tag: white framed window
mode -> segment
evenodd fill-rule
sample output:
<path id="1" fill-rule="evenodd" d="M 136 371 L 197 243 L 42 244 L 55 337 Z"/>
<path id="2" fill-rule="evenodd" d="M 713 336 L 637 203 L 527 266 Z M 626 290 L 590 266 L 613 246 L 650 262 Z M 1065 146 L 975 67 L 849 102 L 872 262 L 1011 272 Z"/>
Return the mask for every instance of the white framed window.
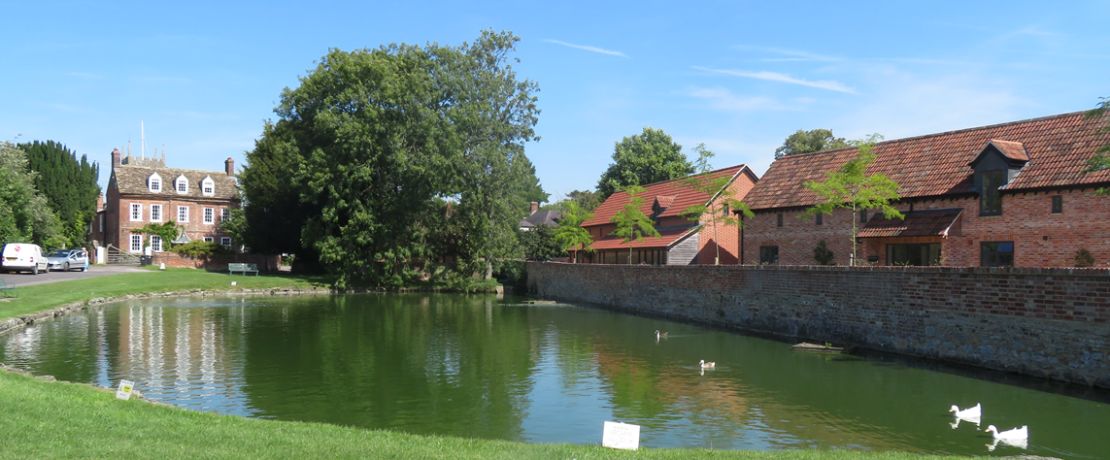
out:
<path id="1" fill-rule="evenodd" d="M 143 242 L 143 238 L 141 234 L 132 234 L 130 241 L 130 252 L 136 253 L 141 252 L 143 248 L 142 244 Z"/>
<path id="2" fill-rule="evenodd" d="M 214 182 L 210 177 L 206 177 L 202 182 L 202 194 L 206 196 L 214 196 Z"/>
<path id="3" fill-rule="evenodd" d="M 215 209 L 210 207 L 203 207 L 203 223 L 209 225 L 214 224 L 214 215 Z"/>
<path id="4" fill-rule="evenodd" d="M 179 175 L 175 180 L 175 189 L 178 194 L 183 194 L 188 193 L 188 186 L 189 188 L 188 179 L 183 175 Z"/>
<path id="5" fill-rule="evenodd" d="M 203 241 L 207 243 L 213 243 L 215 240 L 215 238 L 210 236 L 205 236 L 207 237 L 203 237 Z"/>
<path id="6" fill-rule="evenodd" d="M 162 211 L 162 204 L 152 204 L 150 207 L 150 222 L 161 222 L 163 214 Z"/>
<path id="7" fill-rule="evenodd" d="M 177 206 L 177 218 L 178 216 L 177 222 L 182 223 L 188 222 L 189 214 L 189 206 Z"/>
<path id="8" fill-rule="evenodd" d="M 160 193 L 162 190 L 162 178 L 157 173 L 153 173 L 148 179 L 148 191 L 155 193 Z"/>
<path id="9" fill-rule="evenodd" d="M 150 235 L 150 245 L 153 252 L 162 252 L 163 250 L 161 237 L 158 235 Z"/>
<path id="10" fill-rule="evenodd" d="M 227 221 L 230 217 L 230 213 L 228 208 L 221 208 L 221 216 L 220 218 L 221 222 Z"/>
<path id="11" fill-rule="evenodd" d="M 142 222 L 142 204 L 138 203 L 131 203 L 130 206 L 131 213 L 130 214 L 130 221 L 137 221 Z"/>
<path id="12" fill-rule="evenodd" d="M 221 242 L 219 243 L 223 246 L 230 248 L 231 246 L 231 241 L 232 241 L 231 237 L 221 237 Z"/>

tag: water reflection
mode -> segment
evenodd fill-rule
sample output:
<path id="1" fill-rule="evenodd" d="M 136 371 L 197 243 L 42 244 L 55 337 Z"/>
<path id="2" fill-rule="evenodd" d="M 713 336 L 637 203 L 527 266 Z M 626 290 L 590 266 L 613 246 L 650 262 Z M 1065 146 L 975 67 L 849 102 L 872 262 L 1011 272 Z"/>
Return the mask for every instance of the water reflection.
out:
<path id="1" fill-rule="evenodd" d="M 274 299 L 163 299 L 129 303 L 46 322 L 0 337 L 0 361 L 41 374 L 109 386 L 123 378 L 139 382 L 138 388 L 153 399 L 193 409 L 274 419 L 313 421 L 368 428 L 534 442 L 599 443 L 602 421 L 614 420 L 641 425 L 642 446 L 777 450 L 803 448 L 890 450 L 975 455 L 1041 454 L 1064 458 L 1097 458 L 1109 450 L 1103 441 L 1083 434 L 1110 428 L 1110 406 L 1095 396 L 1082 399 L 995 382 L 962 372 L 936 372 L 912 361 L 794 352 L 779 342 L 575 306 L 532 306 L 481 296 L 421 295 L 381 295 Z M 1000 426 L 1031 425 L 1029 445 L 997 444 L 973 424 L 951 425 L 950 405 L 970 406 L 982 402 L 984 422 Z M 718 362 L 715 369 L 701 369 L 700 359 Z M 664 341 L 653 334 L 656 329 L 670 332 Z"/>

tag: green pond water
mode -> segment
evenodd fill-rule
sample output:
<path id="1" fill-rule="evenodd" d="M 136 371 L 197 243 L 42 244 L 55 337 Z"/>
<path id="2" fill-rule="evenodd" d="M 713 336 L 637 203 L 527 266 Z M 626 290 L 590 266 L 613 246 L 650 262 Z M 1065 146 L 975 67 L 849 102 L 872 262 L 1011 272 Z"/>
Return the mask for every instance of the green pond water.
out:
<path id="1" fill-rule="evenodd" d="M 47 321 L 0 336 L 0 362 L 60 379 L 113 387 L 121 379 L 133 380 L 147 398 L 190 409 L 270 419 L 320 422 L 364 428 L 541 443 L 600 443 L 605 420 L 641 425 L 641 448 L 672 447 L 775 450 L 815 448 L 987 455 L 1040 455 L 1070 459 L 1110 457 L 1110 397 L 1107 392 L 887 356 L 864 357 L 791 351 L 789 344 L 720 330 L 569 305 L 526 305 L 521 298 L 453 295 L 364 295 L 356 296 L 275 298 L 181 298 L 134 301 Z M 990 423 L 1003 430 L 1028 424 L 1030 436 L 1026 446 L 1000 444 L 990 451 L 991 437 L 966 420 L 953 429 L 949 406 L 983 405 L 982 429 Z M 700 369 L 701 359 L 717 362 L 716 369 Z M 668 332 L 668 337 L 656 340 L 656 329 Z"/>

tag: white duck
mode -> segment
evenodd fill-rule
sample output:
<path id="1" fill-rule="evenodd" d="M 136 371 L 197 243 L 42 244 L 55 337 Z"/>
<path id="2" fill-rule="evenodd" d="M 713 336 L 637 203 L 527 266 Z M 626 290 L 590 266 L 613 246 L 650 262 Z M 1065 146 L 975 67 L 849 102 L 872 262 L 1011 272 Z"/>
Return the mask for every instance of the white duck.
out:
<path id="1" fill-rule="evenodd" d="M 957 405 L 952 405 L 949 412 L 959 419 L 969 420 L 970 419 L 981 418 L 982 413 L 981 404 L 977 403 L 975 406 L 961 410 Z"/>
<path id="2" fill-rule="evenodd" d="M 1005 443 L 1010 443 L 1007 441 L 1023 441 L 1028 439 L 1028 427 L 1024 426 L 1020 428 L 1015 428 L 1007 431 L 999 432 L 994 425 L 989 425 L 985 432 L 993 432 L 994 439 L 1002 441 Z"/>
<path id="3" fill-rule="evenodd" d="M 703 360 L 702 359 L 699 363 L 700 367 L 704 369 L 707 368 L 714 368 L 715 366 L 715 362 L 707 362 Z"/>

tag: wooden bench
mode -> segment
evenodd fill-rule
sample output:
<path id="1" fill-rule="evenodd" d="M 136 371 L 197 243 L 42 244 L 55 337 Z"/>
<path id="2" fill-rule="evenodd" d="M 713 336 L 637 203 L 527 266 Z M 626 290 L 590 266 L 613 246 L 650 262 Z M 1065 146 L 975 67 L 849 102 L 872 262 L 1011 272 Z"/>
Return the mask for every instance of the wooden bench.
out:
<path id="1" fill-rule="evenodd" d="M 252 272 L 257 276 L 259 271 L 256 264 L 238 263 L 228 263 L 229 276 L 237 272 L 241 272 L 245 275 L 250 272 Z"/>
<path id="2" fill-rule="evenodd" d="M 13 297 L 13 298 L 18 297 L 17 294 L 16 287 L 7 285 L 6 281 L 4 279 L 0 279 L 0 293 L 3 293 L 4 296 Z"/>

